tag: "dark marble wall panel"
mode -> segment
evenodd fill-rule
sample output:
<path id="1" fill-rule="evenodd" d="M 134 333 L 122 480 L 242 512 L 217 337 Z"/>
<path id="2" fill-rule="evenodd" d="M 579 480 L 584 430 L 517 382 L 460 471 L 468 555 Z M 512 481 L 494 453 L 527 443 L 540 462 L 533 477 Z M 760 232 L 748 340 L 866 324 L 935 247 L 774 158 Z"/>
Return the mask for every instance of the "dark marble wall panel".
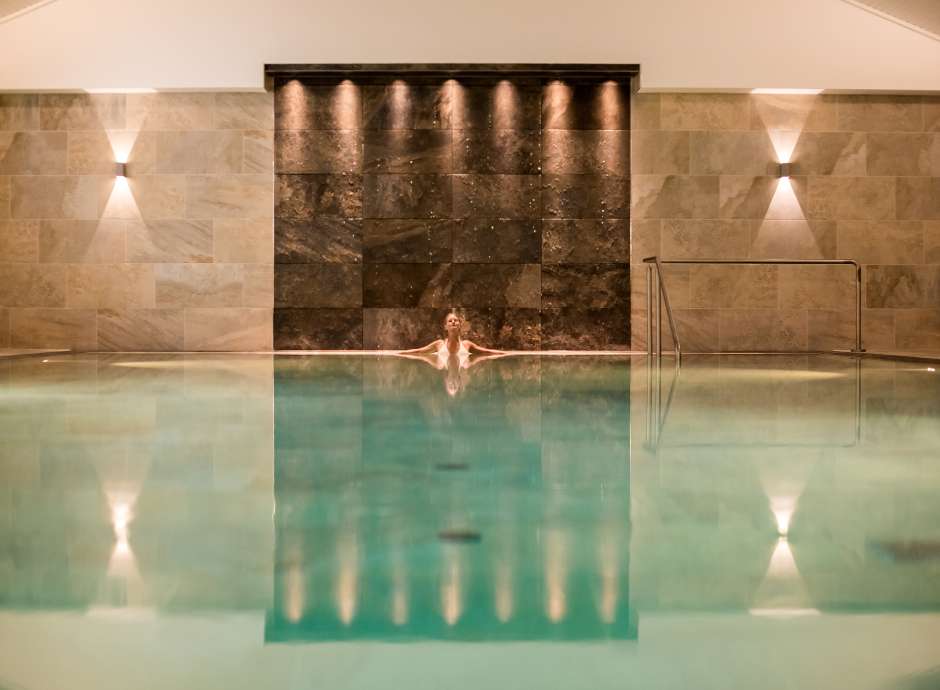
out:
<path id="1" fill-rule="evenodd" d="M 397 80 L 356 76 L 335 84 L 289 79 L 276 82 L 275 346 L 279 348 L 349 348 L 390 349 L 419 346 L 441 335 L 443 318 L 451 307 L 461 312 L 471 339 L 504 349 L 620 349 L 629 344 L 629 173 L 630 169 L 629 88 L 621 83 L 570 84 L 559 81 L 508 78 L 492 82 L 455 78 L 436 83 L 413 82 L 404 73 Z"/>

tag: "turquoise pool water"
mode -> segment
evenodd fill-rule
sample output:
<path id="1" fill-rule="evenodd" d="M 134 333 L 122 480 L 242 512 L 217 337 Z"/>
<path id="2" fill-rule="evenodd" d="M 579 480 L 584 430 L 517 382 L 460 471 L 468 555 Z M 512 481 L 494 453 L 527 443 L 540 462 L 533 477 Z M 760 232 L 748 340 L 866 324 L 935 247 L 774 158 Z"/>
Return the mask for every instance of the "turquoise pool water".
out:
<path id="1" fill-rule="evenodd" d="M 0 360 L 0 689 L 333 688 L 930 688 L 940 686 L 940 377 L 928 364 L 828 357 L 688 357 L 681 369 L 648 367 L 645 358 L 520 356 L 482 362 L 453 379 L 420 361 L 380 356 L 90 355 Z"/>

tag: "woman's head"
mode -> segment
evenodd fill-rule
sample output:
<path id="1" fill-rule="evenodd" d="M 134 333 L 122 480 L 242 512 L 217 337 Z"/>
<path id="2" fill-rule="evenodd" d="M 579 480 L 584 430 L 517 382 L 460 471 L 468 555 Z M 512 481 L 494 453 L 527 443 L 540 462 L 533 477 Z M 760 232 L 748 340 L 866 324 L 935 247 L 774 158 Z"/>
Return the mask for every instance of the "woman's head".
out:
<path id="1" fill-rule="evenodd" d="M 461 331 L 462 321 L 461 317 L 455 312 L 450 312 L 445 316 L 444 323 L 444 330 L 449 335 L 454 334 L 459 336 Z"/>

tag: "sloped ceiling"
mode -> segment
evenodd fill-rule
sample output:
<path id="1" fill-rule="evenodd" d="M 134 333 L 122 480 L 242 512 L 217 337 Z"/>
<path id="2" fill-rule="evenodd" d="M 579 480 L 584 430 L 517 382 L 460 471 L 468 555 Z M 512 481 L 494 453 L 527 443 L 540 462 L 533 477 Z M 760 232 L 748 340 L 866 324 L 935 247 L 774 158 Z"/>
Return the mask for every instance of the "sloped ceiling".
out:
<path id="1" fill-rule="evenodd" d="M 55 0 L 0 0 L 0 23 L 7 21 L 27 12 L 54 1 Z"/>
<path id="2" fill-rule="evenodd" d="M 940 0 L 846 0 L 847 2 L 880 15 L 887 19 L 891 20 L 928 35 L 935 39 L 940 40 Z"/>

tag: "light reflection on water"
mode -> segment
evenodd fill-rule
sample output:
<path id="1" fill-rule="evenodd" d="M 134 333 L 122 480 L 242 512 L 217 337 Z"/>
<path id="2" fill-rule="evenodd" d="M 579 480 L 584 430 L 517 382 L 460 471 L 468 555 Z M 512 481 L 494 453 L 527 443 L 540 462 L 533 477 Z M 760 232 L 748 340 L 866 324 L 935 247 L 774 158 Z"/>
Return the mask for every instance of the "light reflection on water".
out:
<path id="1" fill-rule="evenodd" d="M 940 659 L 940 549 L 940 454 L 940 378 L 913 364 L 824 357 L 689 357 L 677 380 L 672 369 L 648 372 L 643 358 L 506 358 L 474 366 L 457 397 L 448 394 L 439 372 L 418 362 L 386 357 L 60 356 L 0 364 L 0 687 L 324 687 L 469 687 L 494 681 L 527 687 L 622 687 L 627 676 L 651 687 L 777 687 L 872 687 L 909 687 L 930 682 Z M 441 542 L 440 532 L 469 536 Z"/>

